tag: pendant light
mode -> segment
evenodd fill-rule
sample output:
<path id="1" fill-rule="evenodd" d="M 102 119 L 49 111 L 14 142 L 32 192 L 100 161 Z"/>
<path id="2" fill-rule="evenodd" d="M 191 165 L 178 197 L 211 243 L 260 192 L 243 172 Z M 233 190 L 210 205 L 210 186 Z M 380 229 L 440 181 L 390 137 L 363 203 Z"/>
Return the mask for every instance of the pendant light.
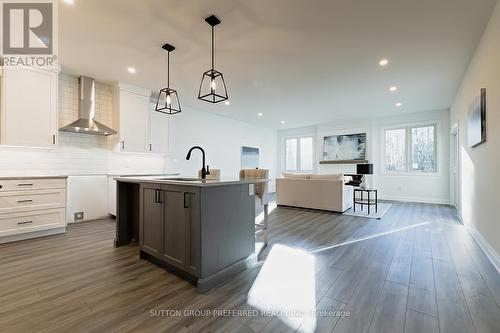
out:
<path id="1" fill-rule="evenodd" d="M 222 22 L 216 16 L 215 15 L 211 15 L 204 20 L 210 25 L 212 29 L 211 40 L 211 69 L 203 73 L 199 91 L 198 99 L 212 103 L 217 103 L 228 100 L 228 96 L 225 82 L 222 73 L 214 69 L 215 52 L 214 27 Z"/>
<path id="2" fill-rule="evenodd" d="M 168 55 L 167 56 L 167 87 L 160 90 L 156 104 L 155 111 L 166 114 L 175 114 L 181 112 L 181 108 L 177 92 L 176 90 L 170 88 L 170 79 L 169 75 L 170 69 L 170 52 L 174 51 L 175 47 L 167 43 L 162 46 L 162 49 L 166 50 Z"/>

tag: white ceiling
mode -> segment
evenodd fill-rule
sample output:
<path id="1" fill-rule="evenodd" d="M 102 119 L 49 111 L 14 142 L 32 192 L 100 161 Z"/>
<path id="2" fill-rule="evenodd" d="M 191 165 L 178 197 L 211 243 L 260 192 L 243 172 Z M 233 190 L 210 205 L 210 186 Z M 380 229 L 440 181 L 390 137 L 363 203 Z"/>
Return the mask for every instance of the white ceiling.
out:
<path id="1" fill-rule="evenodd" d="M 166 77 L 166 54 L 160 46 L 167 41 L 177 48 L 171 56 L 171 86 L 178 91 L 185 113 L 194 108 L 273 128 L 285 128 L 311 125 L 342 118 L 383 116 L 404 113 L 444 109 L 450 106 L 468 63 L 496 4 L 496 0 L 196 0 L 104 0 L 75 0 L 74 5 L 60 4 L 59 60 L 65 72 L 91 76 L 107 82 L 120 80 L 150 89 L 163 88 Z M 213 105 L 196 100 L 202 72 L 210 68 L 210 28 L 203 19 L 211 14 L 216 14 L 223 22 L 216 31 L 217 47 L 216 68 L 225 74 L 231 105 Z M 378 60 L 386 57 L 390 62 L 386 68 L 378 67 Z M 132 75 L 126 71 L 129 66 L 136 67 L 137 73 Z M 388 92 L 391 85 L 399 86 L 397 93 Z M 403 102 L 401 109 L 394 106 L 396 102 Z"/>

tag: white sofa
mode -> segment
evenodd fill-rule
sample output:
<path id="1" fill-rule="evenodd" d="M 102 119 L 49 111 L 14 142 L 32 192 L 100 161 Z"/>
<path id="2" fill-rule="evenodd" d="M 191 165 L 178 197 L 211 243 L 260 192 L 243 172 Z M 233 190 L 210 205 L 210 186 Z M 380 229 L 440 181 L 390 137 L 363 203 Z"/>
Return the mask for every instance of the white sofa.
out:
<path id="1" fill-rule="evenodd" d="M 344 212 L 353 207 L 353 187 L 349 185 L 345 185 L 344 174 L 299 174 L 283 173 L 283 178 L 276 178 L 276 201 L 278 205 L 306 208 L 339 212 Z"/>

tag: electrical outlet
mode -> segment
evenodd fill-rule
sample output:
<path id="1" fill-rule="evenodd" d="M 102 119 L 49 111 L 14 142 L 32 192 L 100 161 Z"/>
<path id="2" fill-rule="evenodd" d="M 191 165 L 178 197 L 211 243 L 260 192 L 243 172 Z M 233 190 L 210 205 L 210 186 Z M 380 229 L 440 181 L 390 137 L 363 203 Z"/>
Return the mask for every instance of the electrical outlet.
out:
<path id="1" fill-rule="evenodd" d="M 84 212 L 75 212 L 74 215 L 74 220 L 76 221 L 83 220 L 84 218 Z"/>

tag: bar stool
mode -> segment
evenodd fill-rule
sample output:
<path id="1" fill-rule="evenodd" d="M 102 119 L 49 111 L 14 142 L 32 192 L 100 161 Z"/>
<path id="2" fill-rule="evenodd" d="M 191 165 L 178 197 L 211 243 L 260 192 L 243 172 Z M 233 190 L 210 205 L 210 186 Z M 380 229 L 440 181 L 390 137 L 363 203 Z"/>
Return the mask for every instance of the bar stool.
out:
<path id="1" fill-rule="evenodd" d="M 268 181 L 263 182 L 255 183 L 254 187 L 255 189 L 255 196 L 259 199 L 261 204 L 264 208 L 264 219 L 263 224 L 256 223 L 256 227 L 260 229 L 256 231 L 258 232 L 262 231 L 264 234 L 264 245 L 268 245 Z M 269 174 L 269 170 L 265 169 L 241 169 L 240 172 L 240 179 L 268 179 Z"/>

